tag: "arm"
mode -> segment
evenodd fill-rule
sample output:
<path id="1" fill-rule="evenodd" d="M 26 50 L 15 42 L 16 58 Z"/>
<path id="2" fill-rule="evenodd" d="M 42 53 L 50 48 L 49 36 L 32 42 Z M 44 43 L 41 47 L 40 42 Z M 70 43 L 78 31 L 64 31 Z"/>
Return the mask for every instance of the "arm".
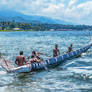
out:
<path id="1" fill-rule="evenodd" d="M 53 48 L 53 56 L 54 58 L 55 51 Z"/>
<path id="2" fill-rule="evenodd" d="M 69 48 L 68 46 L 68 51 L 65 53 L 69 53 Z"/>
<path id="3" fill-rule="evenodd" d="M 24 56 L 23 60 L 24 59 L 25 64 L 27 64 L 27 61 Z"/>
<path id="4" fill-rule="evenodd" d="M 58 55 L 60 55 L 60 52 L 58 48 Z"/>
<path id="5" fill-rule="evenodd" d="M 18 65 L 18 59 L 16 57 L 15 64 Z"/>
<path id="6" fill-rule="evenodd" d="M 37 54 L 46 55 L 46 54 L 39 52 L 37 52 Z"/>
<path id="7" fill-rule="evenodd" d="M 31 56 L 28 56 L 27 59 L 30 59 Z"/>

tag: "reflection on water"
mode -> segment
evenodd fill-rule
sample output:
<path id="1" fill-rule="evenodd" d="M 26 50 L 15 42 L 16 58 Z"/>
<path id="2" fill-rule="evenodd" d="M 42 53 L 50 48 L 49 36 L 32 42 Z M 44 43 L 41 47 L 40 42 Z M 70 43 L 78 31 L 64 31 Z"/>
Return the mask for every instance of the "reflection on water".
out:
<path id="1" fill-rule="evenodd" d="M 52 69 L 49 70 L 51 71 L 40 71 L 28 73 L 14 74 L 12 74 L 6 73 L 6 71 L 0 67 L 0 92 L 63 92 L 61 91 L 66 92 L 92 92 L 92 53 L 92 49 L 89 49 L 89 51 L 87 53 L 82 55 L 82 57 L 71 60 L 69 60 L 64 64 Z M 84 46 L 89 42 L 90 38 L 85 36 L 86 35 L 90 32 L 77 31 L 73 32 L 74 31 L 65 32 L 61 31 L 63 32 L 1 32 L 0 35 L 0 50 L 5 58 L 11 60 L 11 61 L 14 65 L 14 61 L 20 50 L 23 50 L 26 57 L 30 55 L 31 55 L 32 50 L 34 50 L 45 53 L 50 56 L 52 56 L 52 49 L 54 48 L 54 44 L 56 43 L 59 44 L 61 55 L 67 51 L 68 46 L 72 43 L 73 43 L 73 49 L 75 50 Z M 48 57 L 44 56 L 40 56 L 45 59 L 50 58 Z"/>

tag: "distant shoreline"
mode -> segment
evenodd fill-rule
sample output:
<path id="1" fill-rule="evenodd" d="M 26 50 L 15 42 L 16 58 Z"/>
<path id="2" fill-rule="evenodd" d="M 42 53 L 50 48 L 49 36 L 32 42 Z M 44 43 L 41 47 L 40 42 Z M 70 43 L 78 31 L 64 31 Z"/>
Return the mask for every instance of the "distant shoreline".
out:
<path id="1" fill-rule="evenodd" d="M 38 31 L 42 32 L 54 32 L 52 31 L 57 32 L 68 31 L 66 32 L 71 31 L 75 31 L 73 32 L 78 31 L 76 32 L 81 31 L 92 31 L 90 30 L 52 30 L 54 31 L 46 30 L 42 30 L 44 31 L 40 30 L 35 31 L 37 30 L 15 30 L 17 31 L 13 30 L 0 30 L 0 32 L 40 32 Z"/>
<path id="2" fill-rule="evenodd" d="M 17 31 L 13 30 L 0 30 L 0 32 L 25 32 L 30 31 L 31 32 L 33 30 L 15 30 Z"/>
<path id="3" fill-rule="evenodd" d="M 11 32 L 15 31 L 13 32 L 18 31 L 84 31 L 85 30 L 92 31 L 92 26 L 88 25 L 71 25 L 57 24 L 53 24 L 39 23 L 31 23 L 17 22 L 14 20 L 12 21 L 7 21 L 9 22 L 4 21 L 0 22 L 0 32 Z"/>

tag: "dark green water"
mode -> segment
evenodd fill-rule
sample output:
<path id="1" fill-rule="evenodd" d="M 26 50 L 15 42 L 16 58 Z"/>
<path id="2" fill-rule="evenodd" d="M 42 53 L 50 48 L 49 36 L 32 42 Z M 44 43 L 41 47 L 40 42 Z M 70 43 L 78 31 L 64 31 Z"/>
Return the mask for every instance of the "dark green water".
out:
<path id="1" fill-rule="evenodd" d="M 82 57 L 71 60 L 68 60 L 66 63 L 55 68 L 53 68 L 48 71 L 44 71 L 32 72 L 23 74 L 10 74 L 0 67 L 0 92 L 92 92 L 92 48 L 90 48 L 88 52 L 84 55 Z M 73 44 L 73 49 L 75 50 L 81 48 L 87 44 L 90 40 L 90 36 L 86 36 L 90 33 L 87 30 L 86 32 L 80 31 L 71 31 L 67 32 L 63 31 L 62 32 L 58 31 L 56 32 L 1 32 L 0 35 L 0 50 L 5 58 L 11 60 L 13 64 L 16 57 L 19 53 L 20 50 L 23 50 L 26 57 L 29 55 L 31 55 L 32 50 L 34 50 L 48 54 L 50 56 L 52 56 L 52 49 L 54 48 L 54 44 L 56 43 L 58 44 L 60 49 L 61 55 L 65 53 L 63 52 L 66 52 L 68 47 L 72 42 Z M 49 57 L 43 56 L 41 56 L 42 58 L 46 59 Z M 92 36 L 92 32 L 90 32 L 91 34 Z"/>

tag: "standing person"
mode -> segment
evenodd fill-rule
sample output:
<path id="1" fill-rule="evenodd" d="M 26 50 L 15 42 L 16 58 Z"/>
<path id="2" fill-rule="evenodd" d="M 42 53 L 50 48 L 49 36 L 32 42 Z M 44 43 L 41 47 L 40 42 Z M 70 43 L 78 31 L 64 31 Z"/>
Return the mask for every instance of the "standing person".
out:
<path id="1" fill-rule="evenodd" d="M 25 64 L 23 63 L 27 64 L 27 62 L 23 54 L 23 51 L 20 51 L 20 55 L 16 57 L 15 64 L 18 64 L 16 65 L 21 66 Z"/>
<path id="2" fill-rule="evenodd" d="M 58 44 L 55 44 L 55 48 L 53 50 L 53 57 L 55 57 L 61 54 L 60 53 L 60 52 L 58 48 Z"/>
<path id="3" fill-rule="evenodd" d="M 68 53 L 73 51 L 72 48 L 73 45 L 71 43 L 69 47 L 68 48 L 67 54 Z"/>

